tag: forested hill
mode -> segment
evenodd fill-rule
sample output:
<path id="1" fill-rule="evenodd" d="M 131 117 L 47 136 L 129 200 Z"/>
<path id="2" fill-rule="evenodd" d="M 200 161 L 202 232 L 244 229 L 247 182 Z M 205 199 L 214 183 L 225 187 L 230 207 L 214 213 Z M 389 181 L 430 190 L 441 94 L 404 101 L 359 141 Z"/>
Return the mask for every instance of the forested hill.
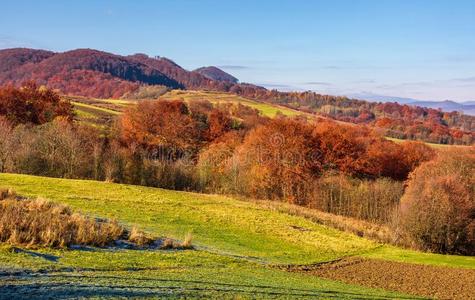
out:
<path id="1" fill-rule="evenodd" d="M 172 89 L 209 90 L 234 93 L 241 96 L 326 116 L 342 121 L 365 124 L 379 129 L 389 136 L 405 139 L 418 139 L 435 143 L 452 144 L 472 144 L 475 140 L 475 117 L 462 114 L 458 112 L 444 112 L 434 109 L 390 103 L 376 103 L 337 96 L 323 95 L 313 92 L 281 92 L 245 83 L 239 83 L 236 78 L 215 67 L 200 68 L 194 71 L 188 71 L 169 59 L 161 57 L 150 57 L 144 54 L 125 56 L 89 49 L 80 49 L 59 53 L 43 50 L 18 48 L 12 49 L 0 50 L 0 85 L 11 83 L 18 85 L 28 80 L 60 90 L 64 94 L 78 95 L 101 98 L 118 98 L 137 89 L 142 85 L 162 85 Z"/>

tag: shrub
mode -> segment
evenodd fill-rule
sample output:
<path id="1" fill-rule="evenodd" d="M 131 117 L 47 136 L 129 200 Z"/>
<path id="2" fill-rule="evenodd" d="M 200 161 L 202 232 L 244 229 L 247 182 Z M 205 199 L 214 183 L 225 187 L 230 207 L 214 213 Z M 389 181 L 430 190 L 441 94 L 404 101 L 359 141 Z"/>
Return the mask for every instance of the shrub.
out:
<path id="1" fill-rule="evenodd" d="M 129 234 L 128 241 L 129 241 L 139 246 L 143 246 L 150 245 L 154 240 L 154 239 L 148 236 L 142 231 L 140 231 L 137 227 L 133 227 Z"/>
<path id="2" fill-rule="evenodd" d="M 101 221 L 72 212 L 69 207 L 39 199 L 35 200 L 16 200 L 11 198 L 0 201 L 0 242 L 5 242 L 15 245 L 49 247 L 60 248 L 76 245 L 105 246 L 120 238 L 125 230 L 114 221 Z"/>
<path id="3" fill-rule="evenodd" d="M 184 240 L 183 241 L 183 242 L 176 241 L 168 238 L 163 240 L 161 245 L 160 248 L 165 250 L 168 249 L 178 249 L 182 250 L 189 249 L 193 249 L 192 242 L 192 236 L 190 233 L 186 235 Z"/>
<path id="4" fill-rule="evenodd" d="M 399 224 L 403 232 L 414 247 L 441 253 L 456 253 L 474 255 L 475 251 L 475 151 L 452 150 L 441 153 L 435 160 L 422 164 L 411 174 L 409 179 L 407 189 L 401 201 L 399 212 Z"/>

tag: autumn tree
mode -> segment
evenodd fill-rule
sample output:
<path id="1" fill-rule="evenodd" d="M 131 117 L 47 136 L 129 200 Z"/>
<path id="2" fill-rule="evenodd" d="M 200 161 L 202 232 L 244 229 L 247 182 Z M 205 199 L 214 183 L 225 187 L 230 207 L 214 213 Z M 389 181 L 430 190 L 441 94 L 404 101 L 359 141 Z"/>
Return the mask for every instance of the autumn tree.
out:
<path id="1" fill-rule="evenodd" d="M 368 146 L 371 142 L 372 134 L 368 129 L 361 127 L 355 127 L 337 124 L 333 122 L 321 122 L 316 125 L 313 135 L 320 140 L 320 148 L 325 169 L 330 170 L 335 169 L 350 175 L 360 176 L 365 174 L 369 166 L 369 159 L 366 152 Z"/>
<path id="2" fill-rule="evenodd" d="M 475 255 L 475 152 L 471 150 L 460 150 L 454 149 L 442 153 L 434 160 L 421 164 L 410 176 L 405 194 L 402 198 L 399 211 L 400 224 L 404 232 L 416 247 L 440 253 L 455 253 L 469 255 Z"/>
<path id="3" fill-rule="evenodd" d="M 7 167 L 8 161 L 11 160 L 11 156 L 14 149 L 12 141 L 12 137 L 13 129 L 10 123 L 4 116 L 0 116 L 0 173 L 5 172 Z"/>
<path id="4" fill-rule="evenodd" d="M 241 184 L 248 195 L 259 198 L 276 199 L 284 199 L 292 203 L 305 204 L 312 182 L 319 174 L 322 168 L 319 150 L 319 141 L 313 134 L 313 129 L 311 125 L 290 119 L 276 119 L 251 131 L 246 137 L 242 145 L 236 149 L 236 161 L 240 178 L 244 181 Z"/>
<path id="5" fill-rule="evenodd" d="M 3 116 L 14 125 L 22 123 L 29 123 L 37 125 L 46 123 L 51 121 L 57 117 L 62 117 L 68 121 L 72 121 L 73 117 L 73 108 L 70 102 L 62 100 L 59 95 L 52 90 L 44 87 L 39 87 L 33 82 L 25 82 L 21 88 L 16 88 L 10 85 L 0 89 L 0 115 Z"/>
<path id="6" fill-rule="evenodd" d="M 140 146 L 150 151 L 165 151 L 162 153 L 157 152 L 158 155 L 171 155 L 171 159 L 178 155 L 182 155 L 188 151 L 195 153 L 200 142 L 199 138 L 200 134 L 195 121 L 192 117 L 186 104 L 181 101 L 141 101 L 136 105 L 128 109 L 121 117 L 119 121 L 119 137 L 126 145 L 133 146 Z"/>
<path id="7" fill-rule="evenodd" d="M 236 170 L 236 166 L 233 159 L 236 148 L 241 144 L 244 137 L 244 131 L 229 131 L 211 143 L 200 152 L 197 167 L 199 174 L 200 184 L 202 189 L 208 192 L 219 193 L 237 193 L 241 192 L 237 188 L 239 179 Z"/>

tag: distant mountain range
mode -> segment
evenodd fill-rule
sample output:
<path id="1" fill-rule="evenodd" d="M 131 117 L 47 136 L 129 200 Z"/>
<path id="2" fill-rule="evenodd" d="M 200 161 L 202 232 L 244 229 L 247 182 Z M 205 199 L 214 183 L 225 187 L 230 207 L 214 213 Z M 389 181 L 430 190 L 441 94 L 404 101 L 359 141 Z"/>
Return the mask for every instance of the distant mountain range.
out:
<path id="1" fill-rule="evenodd" d="M 458 102 L 450 100 L 441 101 L 421 100 L 410 98 L 397 97 L 380 95 L 369 93 L 357 93 L 346 95 L 349 97 L 375 102 L 396 102 L 400 104 L 405 104 L 415 106 L 426 107 L 436 109 L 440 109 L 447 112 L 457 111 L 466 114 L 475 116 L 475 101 Z"/>

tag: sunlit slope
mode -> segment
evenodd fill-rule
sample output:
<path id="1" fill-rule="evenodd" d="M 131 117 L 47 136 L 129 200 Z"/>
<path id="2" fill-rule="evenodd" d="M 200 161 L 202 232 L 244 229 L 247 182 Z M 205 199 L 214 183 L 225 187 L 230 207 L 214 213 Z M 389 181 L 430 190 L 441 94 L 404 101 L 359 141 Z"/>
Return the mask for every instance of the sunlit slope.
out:
<path id="1" fill-rule="evenodd" d="M 188 233 L 192 233 L 195 245 L 201 249 L 214 253 L 270 264 L 302 264 L 326 261 L 348 256 L 361 255 L 383 259 L 397 260 L 409 262 L 448 265 L 475 268 L 475 258 L 471 257 L 448 256 L 428 254 L 381 245 L 363 238 L 321 225 L 299 216 L 293 216 L 257 203 L 237 200 L 230 197 L 173 191 L 146 187 L 92 181 L 59 179 L 12 174 L 0 174 L 0 187 L 14 188 L 19 194 L 34 197 L 40 197 L 67 204 L 80 211 L 102 217 L 114 218 L 130 226 L 135 225 L 157 236 L 163 236 L 181 239 Z"/>
<path id="2" fill-rule="evenodd" d="M 263 262 L 283 264 L 288 263 L 313 263 L 366 252 L 377 247 L 377 244 L 364 239 L 316 224 L 303 218 L 265 209 L 255 204 L 221 196 L 172 191 L 152 188 L 88 181 L 56 179 L 19 175 L 0 174 L 0 186 L 13 187 L 19 194 L 35 197 L 41 197 L 68 204 L 81 211 L 94 215 L 115 218 L 127 224 L 134 224 L 154 235 L 181 238 L 191 231 L 197 246 L 212 252 L 233 255 Z"/>
<path id="3" fill-rule="evenodd" d="M 213 103 L 227 103 L 240 104 L 248 106 L 258 110 L 265 116 L 271 117 L 275 117 L 277 113 L 282 113 L 283 115 L 290 116 L 304 115 L 313 116 L 312 114 L 308 114 L 300 111 L 281 106 L 260 102 L 242 97 L 229 93 L 206 91 L 192 91 L 173 90 L 160 97 L 160 99 L 169 100 L 181 100 L 186 101 L 207 100 Z"/>

